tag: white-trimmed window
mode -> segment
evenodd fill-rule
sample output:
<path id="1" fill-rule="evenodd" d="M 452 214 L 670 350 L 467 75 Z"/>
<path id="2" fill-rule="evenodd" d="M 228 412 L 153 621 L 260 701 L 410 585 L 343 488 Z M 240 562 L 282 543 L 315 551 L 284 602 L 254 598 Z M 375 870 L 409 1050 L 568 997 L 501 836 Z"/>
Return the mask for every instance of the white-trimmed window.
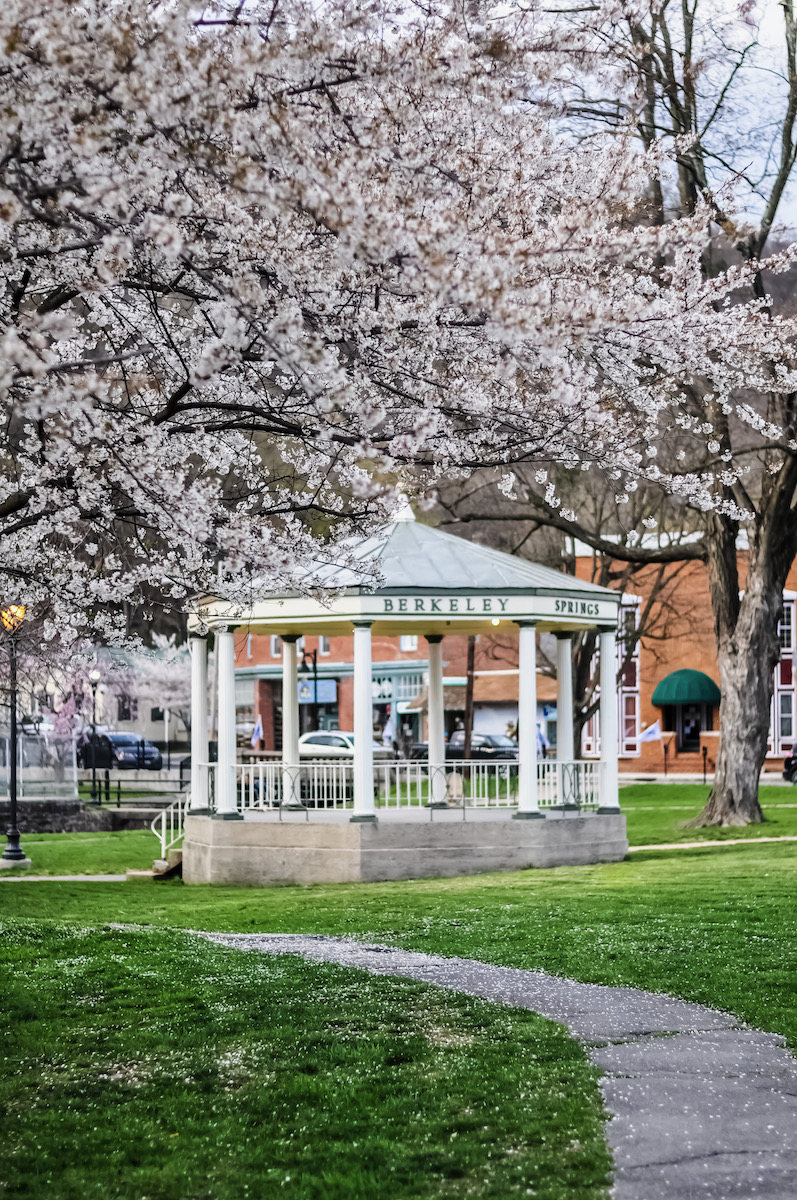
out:
<path id="1" fill-rule="evenodd" d="M 635 598 L 623 597 L 616 647 L 616 652 L 619 753 L 620 757 L 637 757 L 640 753 L 640 644 L 637 632 L 639 613 L 639 601 Z M 584 726 L 582 732 L 582 754 L 586 757 L 598 757 L 600 753 L 600 727 L 599 712 L 596 712 Z M 600 666 L 597 653 L 592 662 L 591 673 L 594 679 Z M 596 684 L 594 699 L 599 702 L 600 688 Z"/>
<path id="2" fill-rule="evenodd" d="M 778 639 L 780 647 L 780 659 L 774 670 L 773 689 L 768 746 L 768 753 L 777 757 L 784 756 L 791 751 L 795 743 L 795 685 L 794 670 L 795 648 L 795 599 L 792 593 L 784 597 L 778 624 Z"/>
<path id="3" fill-rule="evenodd" d="M 394 696 L 397 701 L 407 701 L 415 699 L 420 693 L 423 687 L 423 674 L 419 673 L 400 675 L 395 678 Z"/>
<path id="4" fill-rule="evenodd" d="M 329 655 L 331 651 L 331 647 L 330 638 L 327 636 L 319 635 L 318 642 L 318 651 L 319 655 Z"/>
<path id="5" fill-rule="evenodd" d="M 277 635 L 271 635 L 270 640 L 270 653 L 272 657 L 281 657 L 282 651 L 282 639 Z"/>
<path id="6" fill-rule="evenodd" d="M 403 652 L 413 652 L 417 651 L 418 643 L 417 635 L 400 635 L 400 650 Z"/>

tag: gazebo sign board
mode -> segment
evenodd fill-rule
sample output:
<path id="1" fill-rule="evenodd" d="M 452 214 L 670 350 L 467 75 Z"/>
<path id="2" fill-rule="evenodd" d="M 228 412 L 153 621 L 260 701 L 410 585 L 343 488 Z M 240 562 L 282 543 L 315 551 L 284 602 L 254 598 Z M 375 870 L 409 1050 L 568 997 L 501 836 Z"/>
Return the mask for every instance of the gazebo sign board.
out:
<path id="1" fill-rule="evenodd" d="M 246 609 L 208 598 L 193 623 L 192 754 L 191 802 L 184 849 L 184 878 L 190 881 L 287 882 L 450 874 L 508 866 L 616 859 L 626 853 L 625 826 L 618 806 L 615 641 L 620 597 L 612 591 L 404 519 L 395 521 L 370 538 L 341 546 L 340 563 L 312 564 L 307 571 L 308 594 L 267 594 Z M 517 635 L 519 643 L 518 763 L 446 763 L 443 703 L 443 639 L 448 636 L 497 630 Z M 390 636 L 412 633 L 426 637 L 429 648 L 428 711 L 428 761 L 373 762 L 371 634 Z M 354 637 L 354 762 L 299 761 L 297 640 L 306 633 Z M 238 763 L 235 736 L 234 633 L 279 634 L 283 645 L 282 763 Z M 572 726 L 563 716 L 572 712 L 571 632 L 587 628 L 599 629 L 601 673 L 601 763 L 575 760 Z M 557 634 L 559 736 L 556 762 L 536 762 L 536 635 L 539 630 Z M 209 764 L 207 738 L 207 641 L 197 634 L 200 626 L 214 631 L 217 649 L 218 699 L 218 762 Z M 495 853 L 484 855 L 484 821 L 489 822 Z M 509 817 L 525 819 L 529 825 L 507 824 Z"/>

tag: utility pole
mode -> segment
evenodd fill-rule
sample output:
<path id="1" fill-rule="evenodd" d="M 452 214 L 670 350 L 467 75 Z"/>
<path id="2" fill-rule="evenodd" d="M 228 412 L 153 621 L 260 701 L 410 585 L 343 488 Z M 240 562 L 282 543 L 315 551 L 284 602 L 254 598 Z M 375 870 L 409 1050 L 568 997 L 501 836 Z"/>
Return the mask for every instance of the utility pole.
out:
<path id="1" fill-rule="evenodd" d="M 475 653 L 475 635 L 468 636 L 467 649 L 466 687 L 465 698 L 464 735 L 463 758 L 466 761 L 470 759 L 473 721 L 474 675 Z"/>

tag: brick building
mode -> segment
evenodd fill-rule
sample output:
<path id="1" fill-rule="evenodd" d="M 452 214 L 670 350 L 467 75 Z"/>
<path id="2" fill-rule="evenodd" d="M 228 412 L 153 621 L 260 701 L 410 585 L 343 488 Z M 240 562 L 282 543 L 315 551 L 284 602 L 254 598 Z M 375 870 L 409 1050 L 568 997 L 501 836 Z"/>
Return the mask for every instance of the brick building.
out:
<path id="1" fill-rule="evenodd" d="M 378 738 L 388 727 L 388 739 L 403 733 L 410 741 L 426 741 L 426 692 L 428 664 L 426 641 L 412 634 L 394 638 L 373 635 L 373 682 L 374 728 Z M 316 728 L 350 730 L 353 726 L 353 645 L 350 637 L 306 636 L 299 644 L 301 733 Z M 279 637 L 244 635 L 236 637 L 236 686 L 239 729 L 244 732 L 253 727 L 259 715 L 263 730 L 263 748 L 269 751 L 281 750 L 281 704 L 282 648 Z M 517 642 L 479 637 L 476 644 L 474 691 L 474 732 L 502 733 L 516 725 L 518 705 Z M 467 637 L 448 636 L 443 643 L 446 728 L 449 734 L 462 720 L 465 708 Z M 556 681 L 541 674 L 538 680 L 538 721 L 555 745 Z"/>
<path id="2" fill-rule="evenodd" d="M 719 739 L 719 677 L 707 572 L 702 562 L 685 563 L 666 598 L 667 616 L 662 625 L 666 635 L 640 639 L 636 652 L 620 674 L 618 692 L 621 755 L 620 770 L 649 772 L 696 772 L 702 770 L 704 756 L 708 770 L 713 770 Z M 774 672 L 768 755 L 765 771 L 781 771 L 783 757 L 790 752 L 795 736 L 795 599 L 797 595 L 797 565 L 787 579 L 779 628 L 781 658 Z M 624 616 L 629 623 L 637 620 L 656 578 L 656 568 L 651 568 L 635 578 L 636 597 L 628 598 Z M 592 757 L 599 746 L 599 720 L 589 722 L 582 740 L 582 752 Z M 577 557 L 576 573 L 583 578 L 591 577 L 592 555 L 585 553 Z M 641 742 L 640 734 L 658 723 L 662 737 Z M 740 581 L 743 587 L 747 552 L 739 550 Z"/>

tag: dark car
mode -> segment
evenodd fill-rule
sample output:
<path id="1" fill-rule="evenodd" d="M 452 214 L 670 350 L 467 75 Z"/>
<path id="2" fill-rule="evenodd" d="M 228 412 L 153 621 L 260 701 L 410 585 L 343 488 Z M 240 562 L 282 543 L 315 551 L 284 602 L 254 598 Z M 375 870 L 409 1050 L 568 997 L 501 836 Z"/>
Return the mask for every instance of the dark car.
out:
<path id="1" fill-rule="evenodd" d="M 518 760 L 518 746 L 505 734 L 473 733 L 471 738 L 470 761 Z M 446 760 L 464 759 L 465 737 L 465 730 L 455 730 L 450 736 L 446 749 Z"/>
<path id="2" fill-rule="evenodd" d="M 472 733 L 469 761 L 518 761 L 518 748 L 516 743 L 506 735 L 496 734 Z M 454 730 L 446 746 L 446 761 L 464 760 L 464 730 Z M 411 758 L 427 760 L 428 756 L 428 743 L 413 743 Z"/>
<path id="3" fill-rule="evenodd" d="M 90 732 L 86 739 L 78 749 L 78 765 L 87 768 L 94 766 L 98 769 L 136 769 L 161 770 L 163 763 L 161 752 L 149 741 L 136 733 L 105 733 L 97 734 L 93 746 Z"/>
<path id="4" fill-rule="evenodd" d="M 792 783 L 797 783 L 797 755 L 792 749 L 792 753 L 784 759 L 784 768 L 782 774 L 784 779 Z"/>

